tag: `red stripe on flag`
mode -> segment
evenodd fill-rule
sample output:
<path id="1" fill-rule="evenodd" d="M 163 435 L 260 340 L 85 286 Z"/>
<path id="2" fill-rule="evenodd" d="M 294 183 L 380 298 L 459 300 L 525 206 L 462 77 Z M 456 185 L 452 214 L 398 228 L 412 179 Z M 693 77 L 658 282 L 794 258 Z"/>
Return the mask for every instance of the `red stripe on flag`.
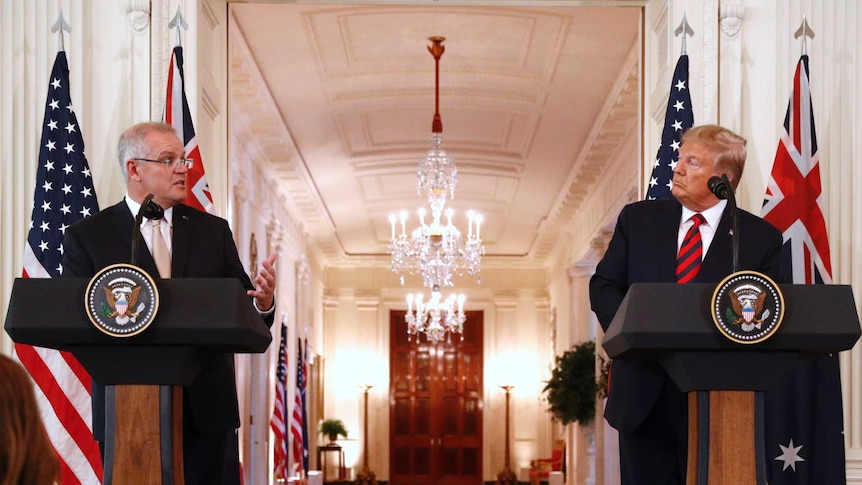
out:
<path id="1" fill-rule="evenodd" d="M 61 473 L 61 485 L 82 485 L 80 480 L 76 477 L 73 471 L 58 452 L 58 455 Z"/>
<path id="2" fill-rule="evenodd" d="M 55 371 L 50 368 L 37 352 L 33 346 L 19 344 L 15 344 L 15 350 L 22 364 L 27 368 L 36 384 L 47 398 L 55 414 L 86 458 L 97 476 L 102 477 L 102 465 L 97 443 L 93 438 L 92 432 L 72 403 L 55 377 Z"/>
<path id="3" fill-rule="evenodd" d="M 173 114 L 174 104 L 174 100 L 172 95 L 174 82 L 175 62 L 175 56 L 172 54 L 168 72 L 165 105 L 164 118 L 164 122 L 173 126 L 174 126 Z"/>
<path id="4" fill-rule="evenodd" d="M 802 126 L 802 116 L 799 115 L 802 113 L 802 94 L 800 87 L 800 72 L 798 68 L 794 76 L 794 87 L 792 95 L 791 108 L 791 116 L 792 124 L 791 133 L 794 145 L 797 152 L 802 152 L 802 139 L 803 133 Z"/>

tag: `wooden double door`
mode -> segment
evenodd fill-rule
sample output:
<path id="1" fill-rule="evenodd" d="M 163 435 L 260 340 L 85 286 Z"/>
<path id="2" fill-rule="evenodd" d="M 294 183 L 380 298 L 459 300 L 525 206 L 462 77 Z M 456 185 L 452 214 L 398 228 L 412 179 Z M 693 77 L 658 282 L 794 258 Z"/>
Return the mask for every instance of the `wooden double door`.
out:
<path id="1" fill-rule="evenodd" d="M 451 342 L 428 343 L 423 334 L 408 341 L 404 311 L 391 311 L 390 316 L 390 390 L 390 484 L 395 485 L 480 485 L 482 481 L 482 463 L 483 315 L 482 311 L 466 312 L 463 340 L 454 335 Z"/>

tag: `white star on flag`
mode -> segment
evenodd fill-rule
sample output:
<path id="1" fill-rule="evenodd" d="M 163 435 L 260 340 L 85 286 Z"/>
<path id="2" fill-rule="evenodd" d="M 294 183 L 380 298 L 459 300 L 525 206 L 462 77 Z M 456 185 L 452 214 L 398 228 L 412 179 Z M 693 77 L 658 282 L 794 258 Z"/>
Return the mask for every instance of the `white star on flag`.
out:
<path id="1" fill-rule="evenodd" d="M 803 445 L 801 445 L 794 447 L 793 439 L 791 439 L 788 446 L 778 444 L 783 453 L 775 458 L 776 461 L 783 461 L 783 466 L 782 471 L 790 467 L 796 472 L 795 463 L 801 461 L 806 461 L 801 457 L 799 456 L 799 452 Z"/>
<path id="2" fill-rule="evenodd" d="M 668 199 L 672 198 L 671 190 L 672 186 L 673 171 L 678 155 L 679 141 L 682 133 L 693 125 L 693 118 L 690 94 L 685 86 L 688 79 L 688 56 L 683 54 L 678 60 L 673 75 L 667 103 L 662 133 L 653 168 L 648 182 L 646 200 Z"/>

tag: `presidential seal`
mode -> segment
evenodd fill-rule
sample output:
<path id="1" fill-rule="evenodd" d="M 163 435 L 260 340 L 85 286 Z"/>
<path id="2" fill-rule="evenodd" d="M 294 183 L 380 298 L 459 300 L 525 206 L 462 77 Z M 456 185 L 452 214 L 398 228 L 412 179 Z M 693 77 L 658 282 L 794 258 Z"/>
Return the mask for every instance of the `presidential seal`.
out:
<path id="1" fill-rule="evenodd" d="M 85 292 L 85 305 L 88 316 L 95 327 L 102 332 L 114 337 L 128 337 L 139 334 L 151 324 L 158 310 L 159 302 L 158 291 L 152 278 L 141 268 L 128 264 L 116 264 L 104 268 L 91 279 Z"/>
<path id="2" fill-rule="evenodd" d="M 711 301 L 711 312 L 715 325 L 725 337 L 737 343 L 752 344 L 763 342 L 775 333 L 781 324 L 784 314 L 784 300 L 779 288 L 767 275 L 753 271 L 741 271 L 730 275 L 717 286 Z"/>

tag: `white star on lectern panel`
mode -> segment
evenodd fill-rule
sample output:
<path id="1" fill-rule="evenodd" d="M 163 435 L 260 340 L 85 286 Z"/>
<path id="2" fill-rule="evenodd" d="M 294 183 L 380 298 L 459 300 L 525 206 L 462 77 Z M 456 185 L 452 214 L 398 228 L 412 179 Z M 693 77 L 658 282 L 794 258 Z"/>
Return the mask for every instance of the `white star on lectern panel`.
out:
<path id="1" fill-rule="evenodd" d="M 793 439 L 791 439 L 788 446 L 778 444 L 782 451 L 782 454 L 776 457 L 775 460 L 783 462 L 783 466 L 782 471 L 787 469 L 789 466 L 795 472 L 796 470 L 795 463 L 806 460 L 799 456 L 799 452 L 804 445 L 801 445 L 794 447 Z"/>

